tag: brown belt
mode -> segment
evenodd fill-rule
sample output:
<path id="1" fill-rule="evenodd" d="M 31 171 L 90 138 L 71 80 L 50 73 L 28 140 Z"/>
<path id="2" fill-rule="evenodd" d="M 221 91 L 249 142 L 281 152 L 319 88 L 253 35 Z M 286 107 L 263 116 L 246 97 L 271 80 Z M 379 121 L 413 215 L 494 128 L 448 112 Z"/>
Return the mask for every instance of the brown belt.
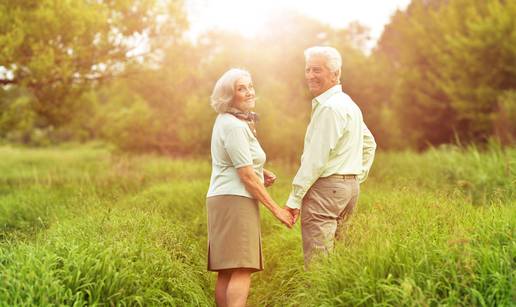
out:
<path id="1" fill-rule="evenodd" d="M 325 178 L 333 178 L 350 179 L 356 179 L 357 177 L 357 175 L 351 174 L 335 174 L 331 175 Z"/>

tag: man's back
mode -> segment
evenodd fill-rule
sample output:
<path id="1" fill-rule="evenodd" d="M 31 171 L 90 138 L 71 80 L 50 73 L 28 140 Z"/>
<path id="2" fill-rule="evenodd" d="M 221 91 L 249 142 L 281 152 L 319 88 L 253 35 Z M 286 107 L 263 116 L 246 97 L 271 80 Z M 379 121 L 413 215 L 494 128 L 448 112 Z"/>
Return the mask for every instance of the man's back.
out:
<path id="1" fill-rule="evenodd" d="M 301 214 L 301 225 L 305 266 L 309 263 L 314 253 L 326 253 L 332 249 L 335 236 L 351 215 L 357 203 L 360 189 L 359 183 L 365 180 L 373 161 L 376 144 L 371 133 L 363 121 L 362 112 L 349 96 L 342 92 L 340 81 L 342 59 L 338 51 L 331 47 L 315 46 L 305 50 L 305 77 L 309 91 L 315 97 L 312 101 L 312 115 L 306 134 L 301 164 L 292 184 L 292 190 L 287 201 L 287 206 L 295 220 Z"/>
<path id="2" fill-rule="evenodd" d="M 363 156 L 364 140 L 368 141 L 368 137 L 364 138 L 364 133 L 371 135 L 369 131 L 363 122 L 362 112 L 349 96 L 342 92 L 340 85 L 336 85 L 320 96 L 314 99 L 312 117 L 307 130 L 304 147 L 305 151 L 301 159 L 303 164 L 304 159 L 310 158 L 312 162 L 320 164 L 321 168 L 319 177 L 325 177 L 335 174 L 352 174 L 361 175 L 363 172 Z"/>

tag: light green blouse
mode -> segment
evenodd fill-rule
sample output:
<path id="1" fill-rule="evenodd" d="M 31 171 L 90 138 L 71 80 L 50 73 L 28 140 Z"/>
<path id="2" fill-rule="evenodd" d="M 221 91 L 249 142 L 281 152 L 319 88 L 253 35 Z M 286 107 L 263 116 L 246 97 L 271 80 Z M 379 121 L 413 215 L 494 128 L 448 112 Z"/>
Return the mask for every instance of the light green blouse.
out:
<path id="1" fill-rule="evenodd" d="M 255 172 L 263 183 L 263 167 L 266 160 L 266 156 L 257 139 L 251 131 L 247 123 L 228 113 L 224 113 L 218 115 L 215 121 L 212 133 L 211 144 L 212 172 L 207 197 L 222 195 L 237 195 L 252 198 L 251 194 L 247 191 L 237 172 L 238 168 L 246 166 L 252 166 Z"/>

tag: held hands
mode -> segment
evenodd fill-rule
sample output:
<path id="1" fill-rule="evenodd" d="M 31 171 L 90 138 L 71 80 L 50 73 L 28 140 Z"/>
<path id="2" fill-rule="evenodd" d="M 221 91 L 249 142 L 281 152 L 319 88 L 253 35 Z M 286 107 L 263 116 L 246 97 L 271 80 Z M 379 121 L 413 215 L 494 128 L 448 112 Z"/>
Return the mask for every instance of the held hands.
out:
<path id="1" fill-rule="evenodd" d="M 289 228 L 292 228 L 294 223 L 294 221 L 293 217 L 290 213 L 289 211 L 284 208 L 279 208 L 279 207 L 273 212 L 276 218 L 286 226 Z"/>
<path id="2" fill-rule="evenodd" d="M 278 220 L 279 220 L 289 228 L 292 228 L 293 226 L 297 221 L 299 217 L 300 211 L 299 209 L 294 209 L 292 208 L 287 207 L 283 208 L 278 208 L 274 214 Z"/>
<path id="3" fill-rule="evenodd" d="M 268 170 L 264 169 L 263 171 L 264 179 L 264 186 L 267 187 L 271 186 L 275 181 L 277 179 L 276 175 L 272 172 Z"/>
<path id="4" fill-rule="evenodd" d="M 287 210 L 290 214 L 292 217 L 292 224 L 294 224 L 296 223 L 298 219 L 300 214 L 300 210 L 298 209 L 296 209 L 285 206 L 285 210 Z"/>

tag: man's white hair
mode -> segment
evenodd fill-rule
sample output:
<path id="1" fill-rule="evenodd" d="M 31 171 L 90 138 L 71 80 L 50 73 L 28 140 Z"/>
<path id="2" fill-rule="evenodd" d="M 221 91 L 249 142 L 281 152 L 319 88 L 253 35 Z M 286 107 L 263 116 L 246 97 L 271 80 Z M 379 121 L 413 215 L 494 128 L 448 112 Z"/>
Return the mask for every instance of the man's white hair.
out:
<path id="1" fill-rule="evenodd" d="M 231 68 L 222 75 L 218 80 L 215 85 L 211 95 L 211 105 L 217 113 L 225 113 L 231 106 L 234 97 L 235 89 L 235 84 L 238 79 L 242 77 L 247 77 L 252 78 L 249 72 L 243 69 L 235 68 Z"/>
<path id="2" fill-rule="evenodd" d="M 311 57 L 318 56 L 324 57 L 326 60 L 325 62 L 328 69 L 333 73 L 337 72 L 337 77 L 340 81 L 342 63 L 342 59 L 340 54 L 335 48 L 326 46 L 315 46 L 313 47 L 307 48 L 304 52 L 305 57 L 305 61 L 308 61 Z"/>

